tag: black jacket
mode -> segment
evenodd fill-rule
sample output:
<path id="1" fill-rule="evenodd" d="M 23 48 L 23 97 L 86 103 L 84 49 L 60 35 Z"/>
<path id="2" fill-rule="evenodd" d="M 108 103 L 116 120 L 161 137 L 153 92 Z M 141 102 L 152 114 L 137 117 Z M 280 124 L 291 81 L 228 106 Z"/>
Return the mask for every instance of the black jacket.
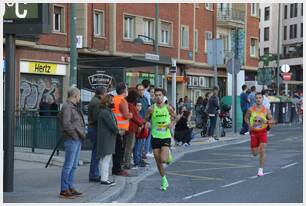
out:
<path id="1" fill-rule="evenodd" d="M 219 100 L 218 96 L 214 96 L 214 95 L 210 97 L 208 101 L 208 113 L 211 114 L 217 114 L 219 109 L 220 109 Z"/>

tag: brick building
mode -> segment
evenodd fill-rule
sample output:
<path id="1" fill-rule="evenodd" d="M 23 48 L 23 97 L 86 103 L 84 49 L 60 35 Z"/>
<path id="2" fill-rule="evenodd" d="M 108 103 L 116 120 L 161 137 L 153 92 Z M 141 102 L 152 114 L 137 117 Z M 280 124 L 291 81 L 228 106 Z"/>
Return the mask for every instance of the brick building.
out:
<path id="1" fill-rule="evenodd" d="M 217 35 L 217 20 L 218 4 L 179 3 L 169 4 L 159 4 L 159 52 L 160 56 L 172 57 L 177 60 L 177 98 L 187 95 L 194 101 L 199 96 L 212 89 L 213 85 L 213 68 L 207 64 L 207 38 L 222 37 Z M 63 102 L 69 82 L 69 41 L 69 12 L 70 8 L 69 4 L 51 4 L 52 20 L 52 33 L 33 38 L 19 37 L 16 43 L 17 47 L 17 72 L 21 74 L 16 78 L 16 87 L 18 107 L 22 110 L 26 105 L 31 109 L 36 109 L 43 95 L 50 95 L 59 103 Z M 88 4 L 77 4 L 77 23 L 76 27 L 78 38 L 83 41 L 78 50 L 78 58 L 89 57 L 102 58 L 111 57 L 127 57 L 149 53 L 153 53 L 153 42 L 144 38 L 145 44 L 140 46 L 132 42 L 139 35 L 145 35 L 155 39 L 155 4 L 119 4 L 92 3 Z M 252 57 L 249 54 L 254 39 L 258 43 L 258 17 L 251 17 L 251 4 L 240 4 L 246 14 L 244 20 L 245 37 L 244 62 L 243 67 L 246 71 L 245 76 L 253 76 L 252 71 L 256 70 L 258 62 L 258 56 Z M 126 68 L 121 76 L 130 86 L 134 86 L 146 77 L 154 84 L 154 66 Z M 168 96 L 171 96 L 171 84 L 168 65 L 159 65 L 159 86 L 164 86 L 168 91 Z M 227 75 L 225 66 L 221 66 L 218 70 L 218 82 L 222 90 L 222 95 L 227 95 Z M 36 71 L 30 68 L 35 67 L 42 67 L 58 68 L 50 73 Z M 84 91 L 81 95 L 92 95 L 91 91 Z M 80 71 L 77 78 L 87 81 L 87 77 L 80 77 Z M 109 76 L 117 75 L 113 69 Z M 81 99 L 89 98 L 84 96 Z"/>

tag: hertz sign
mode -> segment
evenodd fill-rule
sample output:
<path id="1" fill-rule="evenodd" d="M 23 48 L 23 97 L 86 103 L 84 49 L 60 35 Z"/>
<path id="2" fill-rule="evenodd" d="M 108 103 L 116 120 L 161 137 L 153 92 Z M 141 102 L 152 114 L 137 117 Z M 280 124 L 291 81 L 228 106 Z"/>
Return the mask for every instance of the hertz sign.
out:
<path id="1" fill-rule="evenodd" d="M 3 34 L 36 34 L 49 33 L 51 32 L 50 21 L 50 17 L 49 4 L 45 3 L 44 4 L 38 3 L 5 3 L 5 6 L 3 20 Z"/>

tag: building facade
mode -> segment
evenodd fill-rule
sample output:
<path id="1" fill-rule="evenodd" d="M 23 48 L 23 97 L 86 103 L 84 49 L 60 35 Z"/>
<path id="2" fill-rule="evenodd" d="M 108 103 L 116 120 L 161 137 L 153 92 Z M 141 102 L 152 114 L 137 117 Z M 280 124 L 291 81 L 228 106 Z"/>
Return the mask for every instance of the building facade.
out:
<path id="1" fill-rule="evenodd" d="M 207 91 L 211 91 L 213 86 L 213 67 L 207 64 L 207 39 L 214 38 L 224 38 L 225 43 L 225 49 L 230 51 L 231 45 L 231 30 L 233 26 L 228 26 L 224 24 L 231 24 L 231 19 L 223 19 L 223 26 L 217 18 L 218 13 L 221 8 L 219 4 L 205 3 L 180 3 L 168 4 L 158 4 L 159 16 L 158 40 L 159 44 L 159 55 L 176 59 L 177 65 L 177 99 L 187 95 L 194 103 L 198 96 L 203 96 Z M 34 37 L 21 36 L 17 38 L 17 70 L 19 74 L 16 79 L 16 89 L 18 108 L 37 109 L 42 97 L 49 94 L 59 105 L 64 101 L 66 92 L 69 84 L 70 58 L 69 50 L 70 46 L 70 4 L 55 3 L 57 4 L 50 4 L 52 16 L 52 32 Z M 149 38 L 143 38 L 145 45 L 137 45 L 132 42 L 139 34 L 155 39 L 155 4 L 127 4 L 86 3 L 77 5 L 77 21 L 76 25 L 78 58 L 126 57 L 143 55 L 147 53 L 154 53 L 154 44 Z M 252 4 L 229 4 L 243 11 L 244 16 L 239 17 L 243 23 L 238 24 L 244 31 L 243 67 L 246 76 L 257 70 L 258 56 L 249 56 L 250 51 L 254 42 L 258 42 L 258 16 L 251 16 Z M 154 85 L 154 66 L 148 67 L 130 67 L 125 69 L 123 75 L 117 74 L 115 68 L 111 69 L 110 77 L 119 76 L 132 88 L 143 79 L 149 79 Z M 171 97 L 171 75 L 168 66 L 159 65 L 159 86 L 163 86 L 168 92 L 168 96 Z M 225 64 L 218 69 L 218 83 L 221 89 L 221 95 L 227 95 L 227 73 Z M 89 81 L 88 75 L 95 75 L 95 71 L 91 73 L 86 71 L 86 77 L 80 76 L 83 72 L 79 70 L 78 81 Z M 92 91 L 83 90 L 81 99 L 90 99 Z M 44 68 L 50 68 L 47 72 Z"/>
<path id="2" fill-rule="evenodd" d="M 260 55 L 265 55 L 263 54 L 269 53 L 277 55 L 278 51 L 277 50 L 278 37 L 280 41 L 279 53 L 280 51 L 280 60 L 279 65 L 281 66 L 285 64 L 289 65 L 291 70 L 290 71 L 292 74 L 292 79 L 286 82 L 289 86 L 288 87 L 289 91 L 297 90 L 302 91 L 303 73 L 303 3 L 285 3 L 277 4 L 274 3 L 270 4 L 260 4 L 260 9 L 261 13 L 260 20 L 260 31 L 259 29 L 260 37 Z M 285 89 L 285 85 L 285 81 L 281 80 L 280 89 L 281 93 Z M 276 60 L 269 65 L 276 68 Z M 280 15 L 280 22 L 279 33 L 278 30 L 278 21 Z M 275 89 L 275 82 L 270 86 Z"/>

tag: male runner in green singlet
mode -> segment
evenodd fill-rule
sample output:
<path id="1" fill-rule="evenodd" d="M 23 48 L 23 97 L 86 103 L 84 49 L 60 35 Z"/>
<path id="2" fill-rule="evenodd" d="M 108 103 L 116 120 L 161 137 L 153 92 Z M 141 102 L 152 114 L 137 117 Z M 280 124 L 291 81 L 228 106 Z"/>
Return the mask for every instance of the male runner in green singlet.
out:
<path id="1" fill-rule="evenodd" d="M 172 162 L 172 156 L 170 152 L 169 148 L 171 144 L 171 135 L 170 128 L 173 127 L 173 123 L 176 115 L 173 109 L 168 105 L 164 104 L 164 100 L 165 92 L 162 88 L 155 88 L 155 101 L 156 103 L 151 106 L 148 110 L 146 114 L 146 121 L 151 123 L 152 138 L 151 143 L 155 160 L 160 174 L 162 178 L 161 188 L 164 192 L 169 185 L 165 175 L 165 171 L 163 167 L 163 162 L 168 164 Z"/>

